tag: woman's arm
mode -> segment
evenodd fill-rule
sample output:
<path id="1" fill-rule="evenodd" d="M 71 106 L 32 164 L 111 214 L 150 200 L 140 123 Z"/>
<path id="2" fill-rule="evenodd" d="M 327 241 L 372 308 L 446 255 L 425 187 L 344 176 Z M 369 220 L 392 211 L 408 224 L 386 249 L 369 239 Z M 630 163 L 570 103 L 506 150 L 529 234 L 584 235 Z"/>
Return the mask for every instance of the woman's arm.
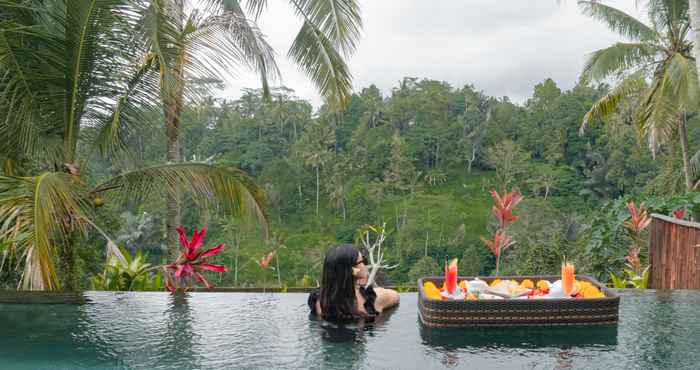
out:
<path id="1" fill-rule="evenodd" d="M 395 290 L 376 287 L 374 290 L 377 296 L 375 303 L 375 309 L 380 313 L 384 310 L 392 307 L 398 305 L 400 299 L 399 295 Z"/>

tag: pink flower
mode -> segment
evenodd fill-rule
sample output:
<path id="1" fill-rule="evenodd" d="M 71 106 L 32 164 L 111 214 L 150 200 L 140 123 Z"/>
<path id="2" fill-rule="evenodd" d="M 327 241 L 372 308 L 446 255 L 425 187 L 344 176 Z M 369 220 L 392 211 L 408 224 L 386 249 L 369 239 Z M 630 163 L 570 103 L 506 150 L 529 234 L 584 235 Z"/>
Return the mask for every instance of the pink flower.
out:
<path id="1" fill-rule="evenodd" d="M 178 289 L 188 290 L 197 283 L 203 284 L 207 289 L 213 287 L 205 278 L 201 273 L 206 270 L 222 273 L 227 271 L 226 267 L 222 265 L 212 264 L 205 261 L 205 258 L 218 254 L 223 250 L 224 244 L 205 250 L 201 250 L 206 234 L 206 228 L 200 231 L 195 228 L 191 239 L 188 238 L 183 227 L 178 225 L 177 230 L 179 236 L 179 240 L 183 250 L 179 257 L 172 264 L 167 264 L 162 267 L 166 277 L 165 287 L 174 294 Z"/>

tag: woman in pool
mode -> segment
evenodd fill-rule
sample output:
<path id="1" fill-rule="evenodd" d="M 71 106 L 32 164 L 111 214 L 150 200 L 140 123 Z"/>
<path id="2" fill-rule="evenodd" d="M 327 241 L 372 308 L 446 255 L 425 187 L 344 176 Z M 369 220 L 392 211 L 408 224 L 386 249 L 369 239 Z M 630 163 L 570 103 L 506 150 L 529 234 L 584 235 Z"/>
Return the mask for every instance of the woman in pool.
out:
<path id="1" fill-rule="evenodd" d="M 308 302 L 311 312 L 321 316 L 325 319 L 336 320 L 350 320 L 356 318 L 377 316 L 386 309 L 399 304 L 399 296 L 397 292 L 391 289 L 364 287 L 367 282 L 368 272 L 363 255 L 351 244 L 343 244 L 332 247 L 325 256 L 322 275 L 321 288 L 310 295 Z"/>

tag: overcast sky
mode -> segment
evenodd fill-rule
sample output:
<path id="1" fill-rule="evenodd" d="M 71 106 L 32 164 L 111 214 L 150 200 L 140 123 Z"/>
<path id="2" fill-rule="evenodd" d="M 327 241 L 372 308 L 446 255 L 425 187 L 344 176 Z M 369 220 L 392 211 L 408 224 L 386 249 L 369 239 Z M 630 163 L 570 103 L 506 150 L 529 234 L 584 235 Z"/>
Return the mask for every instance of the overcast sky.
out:
<path id="1" fill-rule="evenodd" d="M 577 80 L 587 54 L 621 39 L 600 23 L 582 15 L 574 0 L 519 0 L 360 0 L 364 25 L 362 39 L 356 53 L 350 60 L 350 68 L 354 78 L 354 90 L 359 91 L 364 87 L 374 84 L 387 94 L 405 76 L 444 80 L 457 87 L 470 83 L 492 96 L 509 96 L 513 101 L 522 102 L 530 95 L 535 84 L 550 76 L 563 89 L 571 88 Z M 284 85 L 295 90 L 298 97 L 310 100 L 317 108 L 321 103 L 321 98 L 307 78 L 285 56 L 301 24 L 288 5 L 288 0 L 269 0 L 267 10 L 258 23 L 277 53 Z M 239 73 L 237 78 L 228 80 L 226 89 L 220 93 L 222 97 L 233 99 L 239 97 L 241 87 L 259 87 L 259 82 L 253 73 Z M 641 10 L 634 7 L 634 0 L 608 0 L 604 2 L 622 9 L 639 18 Z"/>

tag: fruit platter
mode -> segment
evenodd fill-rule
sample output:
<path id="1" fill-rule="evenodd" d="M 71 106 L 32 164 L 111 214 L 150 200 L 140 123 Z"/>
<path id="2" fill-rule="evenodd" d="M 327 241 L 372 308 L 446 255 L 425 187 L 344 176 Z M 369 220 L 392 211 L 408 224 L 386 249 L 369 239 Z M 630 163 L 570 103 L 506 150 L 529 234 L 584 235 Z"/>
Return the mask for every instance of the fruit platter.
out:
<path id="1" fill-rule="evenodd" d="M 602 325 L 616 324 L 618 320 L 619 296 L 589 276 L 575 274 L 573 265 L 568 263 L 562 264 L 562 275 L 534 276 L 467 277 L 460 277 L 457 273 L 457 262 L 455 258 L 445 269 L 445 277 L 427 277 L 419 279 L 419 314 L 421 322 L 428 327 L 516 326 Z"/>

